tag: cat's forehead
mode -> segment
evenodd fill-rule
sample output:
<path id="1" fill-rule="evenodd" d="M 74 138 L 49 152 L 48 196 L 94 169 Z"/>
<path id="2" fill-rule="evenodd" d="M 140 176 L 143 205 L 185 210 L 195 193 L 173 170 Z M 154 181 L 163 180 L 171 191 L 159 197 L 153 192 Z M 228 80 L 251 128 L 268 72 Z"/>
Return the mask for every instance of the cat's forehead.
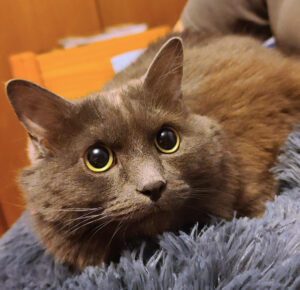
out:
<path id="1" fill-rule="evenodd" d="M 122 107 L 124 96 L 126 97 L 127 95 L 127 99 L 124 100 L 126 101 L 130 95 L 130 88 L 135 87 L 141 87 L 143 83 L 144 79 L 144 76 L 138 79 L 133 79 L 129 81 L 125 84 L 120 85 L 114 88 L 112 88 L 108 90 L 102 91 L 102 98 L 106 98 L 106 101 L 116 106 L 118 106 Z"/>
<path id="2" fill-rule="evenodd" d="M 143 105 L 138 98 L 134 99 L 131 98 L 131 95 L 138 94 L 137 92 L 133 93 L 128 91 L 127 88 L 117 88 L 111 90 L 94 94 L 88 97 L 87 101 L 89 104 L 90 110 L 96 112 L 97 117 L 105 124 L 113 123 L 117 126 L 116 121 L 118 121 L 118 124 L 125 124 L 134 122 L 139 115 L 143 116 L 142 111 L 149 111 Z"/>
<path id="3" fill-rule="evenodd" d="M 80 119 L 85 120 L 85 134 L 91 138 L 95 139 L 99 138 L 102 141 L 108 143 L 124 143 L 133 141 L 137 142 L 141 141 L 141 145 L 148 138 L 160 129 L 162 125 L 180 123 L 184 122 L 184 119 L 182 110 L 172 110 L 172 106 L 169 101 L 166 107 L 159 103 L 157 97 L 150 92 L 144 89 L 141 80 L 134 80 L 124 86 L 120 86 L 109 90 L 97 92 L 85 98 L 81 104 L 81 114 Z"/>
<path id="4" fill-rule="evenodd" d="M 93 138 L 98 138 L 109 143 L 127 142 L 128 139 L 135 140 L 139 139 L 145 133 L 155 130 L 160 126 L 161 122 L 159 115 L 153 109 L 148 106 L 137 96 L 132 96 L 132 94 L 137 94 L 137 91 L 128 92 L 123 89 L 117 89 L 102 93 L 104 92 L 93 94 L 87 98 L 82 105 L 81 113 L 86 123 L 85 128 L 86 134 Z"/>

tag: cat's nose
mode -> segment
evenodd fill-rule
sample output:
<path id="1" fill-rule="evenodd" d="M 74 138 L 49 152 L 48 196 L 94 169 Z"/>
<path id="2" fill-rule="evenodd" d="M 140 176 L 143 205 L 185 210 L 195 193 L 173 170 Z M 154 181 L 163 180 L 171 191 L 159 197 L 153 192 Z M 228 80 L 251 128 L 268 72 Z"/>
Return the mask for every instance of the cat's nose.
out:
<path id="1" fill-rule="evenodd" d="M 158 180 L 154 181 L 148 182 L 147 183 L 143 185 L 139 188 L 137 188 L 137 191 L 147 196 L 153 201 L 157 201 L 161 196 L 163 190 L 165 189 L 166 185 L 166 181 L 162 180 Z"/>

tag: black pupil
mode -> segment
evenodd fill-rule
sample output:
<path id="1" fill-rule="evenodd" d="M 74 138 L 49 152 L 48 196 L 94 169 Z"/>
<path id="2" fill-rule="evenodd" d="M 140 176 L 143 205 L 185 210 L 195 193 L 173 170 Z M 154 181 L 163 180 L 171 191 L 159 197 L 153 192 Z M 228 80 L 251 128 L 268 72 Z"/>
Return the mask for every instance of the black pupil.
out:
<path id="1" fill-rule="evenodd" d="M 103 147 L 98 146 L 90 149 L 87 154 L 87 158 L 90 164 L 94 167 L 99 169 L 105 167 L 109 161 L 109 153 L 107 149 Z"/>
<path id="2" fill-rule="evenodd" d="M 158 144 L 162 149 L 169 150 L 173 149 L 177 142 L 177 137 L 175 133 L 172 130 L 164 128 L 158 133 L 157 138 L 157 142 Z"/>

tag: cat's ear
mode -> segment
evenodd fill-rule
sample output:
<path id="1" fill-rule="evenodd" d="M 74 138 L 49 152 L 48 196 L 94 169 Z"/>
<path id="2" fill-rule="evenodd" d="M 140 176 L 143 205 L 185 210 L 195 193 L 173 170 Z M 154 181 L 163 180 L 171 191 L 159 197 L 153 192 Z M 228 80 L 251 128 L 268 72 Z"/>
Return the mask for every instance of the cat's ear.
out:
<path id="1" fill-rule="evenodd" d="M 145 87 L 155 93 L 168 98 L 171 96 L 174 98 L 181 96 L 181 84 L 183 72 L 183 45 L 181 39 L 178 37 L 173 37 L 166 42 L 157 53 L 148 70 L 145 77 L 144 84 Z"/>
<path id="2" fill-rule="evenodd" d="M 33 83 L 28 81 L 15 79 L 17 80 L 12 80 L 6 83 L 6 93 L 15 111 L 17 116 L 31 137 L 38 140 L 46 140 L 49 142 L 56 135 L 58 135 L 65 121 L 68 119 L 72 112 L 74 105 L 68 101 Z"/>

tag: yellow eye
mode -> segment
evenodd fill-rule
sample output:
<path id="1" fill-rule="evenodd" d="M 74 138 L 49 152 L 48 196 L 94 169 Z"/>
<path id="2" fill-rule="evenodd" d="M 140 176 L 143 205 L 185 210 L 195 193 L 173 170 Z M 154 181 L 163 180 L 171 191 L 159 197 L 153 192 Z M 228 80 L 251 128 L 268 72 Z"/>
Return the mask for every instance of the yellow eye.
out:
<path id="1" fill-rule="evenodd" d="M 96 172 L 103 172 L 107 170 L 112 166 L 114 158 L 112 151 L 106 146 L 101 144 L 95 144 L 87 150 L 84 160 L 86 165 L 91 171 Z"/>
<path id="2" fill-rule="evenodd" d="M 163 127 L 158 133 L 155 139 L 155 144 L 158 149 L 159 150 L 164 153 L 171 154 L 169 153 L 174 153 L 179 147 L 180 143 L 180 139 L 179 135 L 174 129 L 167 127 Z"/>

